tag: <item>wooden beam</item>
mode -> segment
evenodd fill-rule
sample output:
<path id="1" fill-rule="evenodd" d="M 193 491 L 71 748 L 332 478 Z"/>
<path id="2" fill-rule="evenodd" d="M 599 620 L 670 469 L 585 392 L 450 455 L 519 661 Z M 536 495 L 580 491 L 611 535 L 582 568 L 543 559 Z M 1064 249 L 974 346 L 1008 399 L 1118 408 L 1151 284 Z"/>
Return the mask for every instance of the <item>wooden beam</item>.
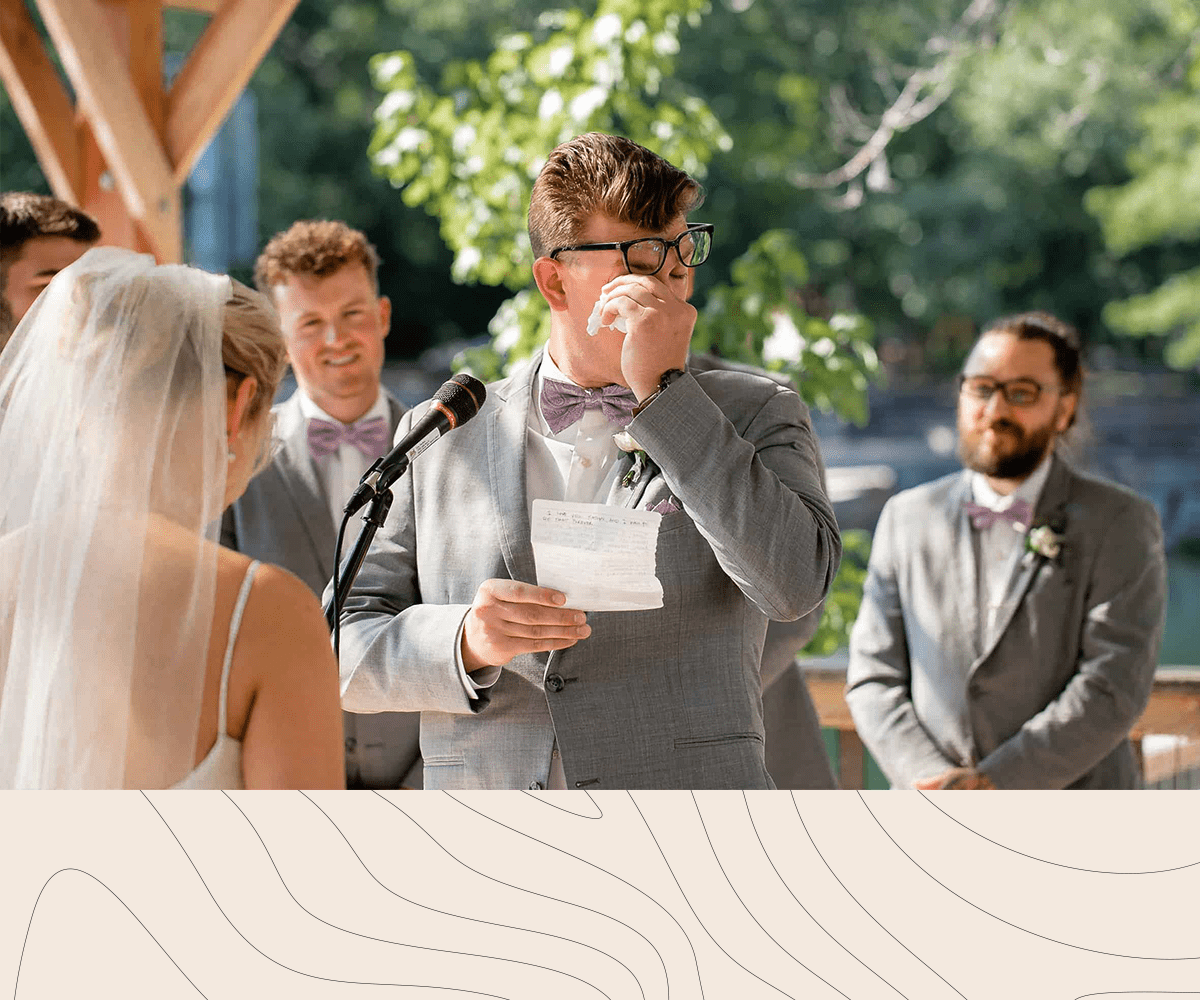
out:
<path id="1" fill-rule="evenodd" d="M 1186 742 L 1166 755 L 1156 754 L 1145 758 L 1145 773 L 1147 782 L 1163 780 L 1173 769 L 1182 770 L 1200 767 L 1200 668 L 1160 667 L 1155 674 L 1153 689 L 1147 707 L 1129 734 L 1136 746 L 1146 734 L 1164 734 L 1182 737 Z M 847 737 L 855 733 L 855 727 L 844 697 L 845 666 L 800 661 L 822 726 L 837 729 L 844 757 L 841 778 L 843 787 L 854 787 L 846 783 L 862 762 L 853 755 L 861 753 L 861 744 L 847 743 Z"/>
<path id="2" fill-rule="evenodd" d="M 822 726 L 835 728 L 841 731 L 853 731 L 855 727 L 844 697 L 846 674 L 844 667 L 833 667 L 802 664 L 805 678 Z"/>
<path id="3" fill-rule="evenodd" d="M 126 35 L 129 47 L 128 58 L 132 80 L 141 99 L 152 129 L 160 137 L 164 134 L 165 118 L 163 13 L 160 0 L 124 0 Z"/>
<path id="4" fill-rule="evenodd" d="M 167 95 L 166 148 L 177 183 L 182 183 L 197 159 L 218 128 L 300 0 L 225 0 L 192 50 Z"/>
<path id="5" fill-rule="evenodd" d="M 1173 668 L 1157 670 L 1149 704 L 1133 730 L 1135 735 L 1152 734 L 1172 734 L 1200 742 L 1200 670 L 1185 668 Z"/>
<path id="6" fill-rule="evenodd" d="M 1167 781 L 1181 774 L 1200 769 L 1200 742 L 1192 741 L 1178 742 L 1167 749 L 1160 749 L 1143 756 L 1142 773 L 1144 782 L 1149 785 Z"/>
<path id="7" fill-rule="evenodd" d="M 82 195 L 81 207 L 95 219 L 101 229 L 101 245 L 126 247 L 140 252 L 148 249 L 135 221 L 131 216 L 115 186 L 115 181 L 88 121 L 80 116 L 79 131 L 81 151 Z"/>
<path id="8" fill-rule="evenodd" d="M 35 24 L 23 0 L 0 0 L 0 78 L 55 196 L 76 205 L 82 204 L 80 146 L 75 126 L 75 114 L 72 101 L 45 49 Z"/>
<path id="9" fill-rule="evenodd" d="M 82 111 L 88 121 L 129 214 L 139 223 L 161 263 L 179 261 L 182 252 L 177 186 L 160 137 L 154 129 L 98 0 L 37 0 L 42 17 L 75 90 Z"/>
<path id="10" fill-rule="evenodd" d="M 842 789 L 862 789 L 865 785 L 865 748 L 856 731 L 852 730 L 839 731 L 839 784 Z"/>

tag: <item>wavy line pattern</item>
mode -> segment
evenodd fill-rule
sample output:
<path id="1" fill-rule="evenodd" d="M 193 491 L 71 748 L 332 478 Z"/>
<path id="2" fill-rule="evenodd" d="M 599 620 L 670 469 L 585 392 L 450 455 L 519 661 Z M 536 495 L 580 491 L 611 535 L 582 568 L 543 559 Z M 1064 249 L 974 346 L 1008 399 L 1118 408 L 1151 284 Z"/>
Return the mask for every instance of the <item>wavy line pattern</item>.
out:
<path id="1" fill-rule="evenodd" d="M 0 984 L 11 983 L 13 1000 L 115 996 L 219 999 L 251 996 L 529 1000 L 973 1000 L 1200 997 L 1200 866 L 1187 857 L 1188 832 L 1200 828 L 1200 797 L 1113 793 L 1064 813 L 1057 798 L 1020 793 L 972 797 L 892 793 L 626 792 L 558 793 L 148 793 L 1 795 L 0 851 Z"/>

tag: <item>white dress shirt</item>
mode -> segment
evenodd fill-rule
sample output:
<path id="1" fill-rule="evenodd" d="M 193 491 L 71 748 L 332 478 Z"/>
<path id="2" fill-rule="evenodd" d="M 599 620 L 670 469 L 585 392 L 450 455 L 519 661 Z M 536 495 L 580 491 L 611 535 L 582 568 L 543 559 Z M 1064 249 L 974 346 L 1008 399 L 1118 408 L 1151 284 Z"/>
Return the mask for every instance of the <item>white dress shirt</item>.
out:
<path id="1" fill-rule="evenodd" d="M 319 459 L 314 458 L 313 463 L 335 527 L 340 526 L 344 506 L 357 487 L 363 475 L 374 460 L 365 455 L 356 447 L 343 441 L 339 445 L 336 452 Z M 319 419 L 343 426 L 351 426 L 331 416 L 309 398 L 303 389 L 297 388 L 300 410 L 306 420 Z M 380 391 L 370 409 L 356 423 L 378 417 L 388 420 L 389 412 L 386 395 Z"/>
<path id="2" fill-rule="evenodd" d="M 1009 521 L 997 519 L 987 528 L 973 530 L 977 537 L 977 580 L 978 606 L 987 611 L 981 618 L 981 649 L 986 647 L 993 635 L 997 616 L 1010 580 L 1024 549 L 1023 541 L 1030 525 L 1018 526 Z M 977 472 L 972 475 L 972 492 L 974 502 L 997 511 L 1005 510 L 1018 500 L 1025 500 L 1035 510 L 1050 469 L 1050 452 L 1034 471 L 1008 496 L 1001 495 L 992 488 L 983 474 Z"/>
<path id="3" fill-rule="evenodd" d="M 553 361 L 546 346 L 538 375 L 532 384 L 533 397 L 529 411 L 526 435 L 526 483 L 531 522 L 533 501 L 537 499 L 565 502 L 602 503 L 607 499 L 616 477 L 619 453 L 613 436 L 623 428 L 610 422 L 599 408 L 585 410 L 581 419 L 556 433 L 552 432 L 542 413 L 540 403 L 543 383 L 547 378 L 574 385 Z M 474 699 L 477 691 L 494 685 L 500 674 L 502 667 L 485 667 L 468 676 L 461 658 L 462 625 L 456 640 L 456 661 L 468 696 Z M 552 751 L 551 768 L 547 788 L 562 790 L 567 786 L 556 742 Z"/>

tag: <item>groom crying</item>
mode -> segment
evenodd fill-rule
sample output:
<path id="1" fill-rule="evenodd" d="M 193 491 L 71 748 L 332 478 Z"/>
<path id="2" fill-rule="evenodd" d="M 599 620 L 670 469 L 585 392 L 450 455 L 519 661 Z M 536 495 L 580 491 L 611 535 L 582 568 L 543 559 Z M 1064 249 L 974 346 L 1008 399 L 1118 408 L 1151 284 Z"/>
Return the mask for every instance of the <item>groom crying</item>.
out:
<path id="1" fill-rule="evenodd" d="M 395 488 L 395 505 L 345 605 L 342 623 L 342 702 L 357 711 L 421 711 L 426 788 L 771 788 L 765 765 L 760 663 L 768 619 L 794 620 L 822 602 L 841 556 L 838 530 L 823 487 L 814 434 L 797 393 L 764 377 L 731 371 L 687 372 L 687 355 L 697 312 L 689 301 L 693 269 L 707 261 L 713 227 L 688 220 L 703 196 L 696 181 L 650 151 L 621 137 L 592 133 L 568 141 L 552 151 L 534 186 L 529 213 L 534 278 L 551 311 L 548 346 L 492 386 L 477 418 L 428 450 Z M 655 570 L 663 592 L 661 608 L 595 612 L 572 606 L 562 592 L 538 585 L 531 539 L 532 505 L 538 500 L 658 513 Z"/>

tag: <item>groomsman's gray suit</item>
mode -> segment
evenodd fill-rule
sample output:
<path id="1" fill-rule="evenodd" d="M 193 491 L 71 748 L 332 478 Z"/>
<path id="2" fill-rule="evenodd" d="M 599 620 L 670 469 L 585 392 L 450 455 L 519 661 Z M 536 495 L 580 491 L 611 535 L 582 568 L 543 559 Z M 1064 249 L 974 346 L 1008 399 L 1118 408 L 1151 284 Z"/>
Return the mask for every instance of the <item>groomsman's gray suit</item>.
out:
<path id="1" fill-rule="evenodd" d="M 243 496 L 227 511 L 222 526 L 222 544 L 253 557 L 289 569 L 320 596 L 333 575 L 336 534 L 329 507 L 308 450 L 306 421 L 301 411 L 298 394 L 275 407 L 275 436 L 282 444 L 270 464 L 252 480 Z M 421 765 L 419 749 L 419 716 L 413 713 L 360 715 L 344 711 L 348 785 L 377 788 L 421 787 Z M 405 408 L 388 393 L 389 429 L 393 436 Z M 356 517 L 347 529 L 346 551 L 353 545 L 360 522 Z"/>
<path id="2" fill-rule="evenodd" d="M 971 497 L 971 472 L 958 473 L 898 494 L 886 503 L 875 533 L 863 603 L 852 634 L 846 696 L 859 734 L 895 787 L 910 787 L 913 779 L 935 776 L 954 766 L 977 766 L 1000 788 L 1130 788 L 1139 778 L 1128 734 L 1149 700 L 1165 614 L 1165 560 L 1160 523 L 1152 505 L 1126 488 L 1077 471 L 1056 455 L 1034 512 L 1034 525 L 1049 524 L 1066 537 L 1057 560 L 1028 553 L 1016 565 L 991 639 L 978 648 L 980 613 L 976 596 L 977 544 L 963 503 Z"/>
<path id="3" fill-rule="evenodd" d="M 592 634 L 568 650 L 515 657 L 474 701 L 465 693 L 454 658 L 458 630 L 481 582 L 496 577 L 536 583 L 525 473 L 526 422 L 540 356 L 490 388 L 480 415 L 428 449 L 395 488 L 396 502 L 345 606 L 342 628 L 343 704 L 357 710 L 420 709 L 426 788 L 544 788 L 556 737 L 568 788 L 771 788 L 764 762 L 760 664 L 768 616 L 787 621 L 809 612 L 824 598 L 840 559 L 840 537 L 823 487 L 814 436 L 799 396 L 766 379 L 732 371 L 683 376 L 629 424 L 628 430 L 660 463 L 629 488 L 619 484 L 632 459 L 623 454 L 609 503 L 642 510 L 671 500 L 682 508 L 662 516 L 657 548 L 657 572 L 665 590 L 663 609 L 589 615 Z M 420 407 L 402 420 L 401 431 L 421 412 Z"/>
<path id="4" fill-rule="evenodd" d="M 837 787 L 817 714 L 802 669 L 796 662 L 797 655 L 817 631 L 824 609 L 824 602 L 815 609 L 793 622 L 770 621 L 767 628 L 761 665 L 767 770 L 778 789 L 832 789 Z M 704 353 L 690 353 L 687 366 L 693 371 L 728 370 L 748 372 L 771 378 L 780 384 L 790 387 L 792 383 L 786 377 Z M 824 468 L 818 446 L 817 455 L 824 484 Z"/>

